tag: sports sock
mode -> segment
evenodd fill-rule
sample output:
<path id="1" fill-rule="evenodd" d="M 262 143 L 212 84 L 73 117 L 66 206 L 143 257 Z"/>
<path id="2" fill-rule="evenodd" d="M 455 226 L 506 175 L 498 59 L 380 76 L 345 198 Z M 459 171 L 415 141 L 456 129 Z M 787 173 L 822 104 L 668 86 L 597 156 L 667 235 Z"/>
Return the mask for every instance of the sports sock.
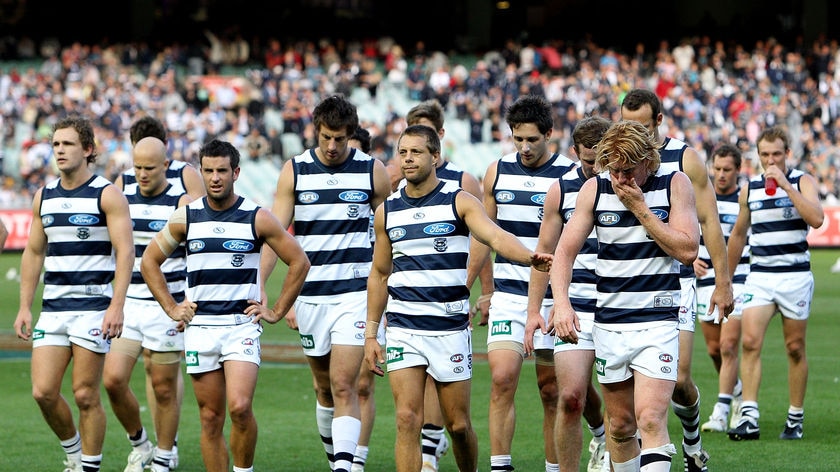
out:
<path id="1" fill-rule="evenodd" d="M 351 416 L 342 416 L 333 419 L 332 423 L 332 427 L 334 458 L 334 470 L 339 471 L 349 471 L 353 460 L 353 455 L 355 451 L 361 427 L 361 421 Z"/>
<path id="2" fill-rule="evenodd" d="M 69 439 L 60 441 L 62 447 L 68 458 L 76 462 L 80 462 L 81 448 L 81 439 L 78 430 L 73 437 Z"/>
<path id="3" fill-rule="evenodd" d="M 89 455 L 81 454 L 81 461 L 82 467 L 84 472 L 99 472 L 101 466 L 102 458 L 102 454 L 96 455 Z"/>
<path id="4" fill-rule="evenodd" d="M 360 445 L 357 444 L 353 460 L 353 464 L 357 464 L 363 467 L 365 466 L 367 457 L 369 452 L 369 447 Z"/>
<path id="5" fill-rule="evenodd" d="M 790 406 L 788 411 L 787 420 L 788 423 L 793 424 L 802 423 L 804 420 L 804 409 L 800 407 L 796 407 Z"/>
<path id="6" fill-rule="evenodd" d="M 334 408 L 325 407 L 316 402 L 316 421 L 320 436 L 330 465 L 330 469 L 333 470 L 334 460 L 334 454 L 332 432 L 332 423 L 334 412 Z"/>
<path id="7" fill-rule="evenodd" d="M 683 446 L 689 455 L 698 451 L 701 449 L 701 441 L 699 429 L 700 419 L 700 397 L 698 388 L 698 398 L 694 405 L 686 406 L 678 404 L 672 400 L 671 405 L 675 413 L 680 420 L 683 431 Z"/>
<path id="8" fill-rule="evenodd" d="M 141 427 L 139 431 L 133 435 L 128 434 L 128 439 L 133 447 L 138 447 L 147 441 L 148 437 L 145 428 Z"/>
<path id="9" fill-rule="evenodd" d="M 744 401 L 741 406 L 741 413 L 742 417 L 749 417 L 757 422 L 760 416 L 757 402 L 751 401 Z"/>
<path id="10" fill-rule="evenodd" d="M 444 434 L 444 428 L 430 423 L 423 425 L 421 432 L 422 444 L 422 462 L 434 464 L 437 468 L 437 461 L 436 450 Z"/>
<path id="11" fill-rule="evenodd" d="M 515 470 L 511 463 L 512 459 L 510 455 L 494 455 L 490 457 L 491 471 L 511 471 Z"/>

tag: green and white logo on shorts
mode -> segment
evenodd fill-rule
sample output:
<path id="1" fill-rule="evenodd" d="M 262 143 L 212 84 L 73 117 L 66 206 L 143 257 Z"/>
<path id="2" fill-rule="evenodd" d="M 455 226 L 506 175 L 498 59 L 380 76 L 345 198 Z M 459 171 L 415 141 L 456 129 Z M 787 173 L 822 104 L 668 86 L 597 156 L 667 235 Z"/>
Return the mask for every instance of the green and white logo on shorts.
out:
<path id="1" fill-rule="evenodd" d="M 36 340 L 43 339 L 45 336 L 45 331 L 36 329 L 37 330 L 33 330 L 32 340 Z"/>
<path id="2" fill-rule="evenodd" d="M 501 321 L 494 321 L 490 328 L 490 336 L 499 335 L 511 335 L 512 333 L 511 320 L 503 320 Z"/>
<path id="3" fill-rule="evenodd" d="M 386 363 L 397 362 L 403 360 L 403 348 L 399 347 L 393 348 L 386 348 Z"/>
<path id="4" fill-rule="evenodd" d="M 605 367 L 606 363 L 605 359 L 596 357 L 595 360 L 594 364 L 595 366 L 596 374 L 601 375 L 605 375 Z"/>
<path id="5" fill-rule="evenodd" d="M 199 364 L 199 359 L 198 352 L 196 351 L 186 351 L 185 354 L 186 365 L 189 366 L 198 366 Z"/>
<path id="6" fill-rule="evenodd" d="M 315 345 L 314 339 L 312 335 L 305 335 L 301 334 L 300 337 L 301 341 L 301 345 L 303 349 L 312 349 L 316 346 Z"/>

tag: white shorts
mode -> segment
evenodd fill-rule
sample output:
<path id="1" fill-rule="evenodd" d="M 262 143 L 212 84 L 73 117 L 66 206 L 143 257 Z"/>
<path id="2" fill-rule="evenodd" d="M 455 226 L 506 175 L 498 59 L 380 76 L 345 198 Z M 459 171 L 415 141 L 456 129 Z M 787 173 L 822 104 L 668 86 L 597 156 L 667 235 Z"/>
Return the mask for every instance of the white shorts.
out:
<path id="1" fill-rule="evenodd" d="M 296 301 L 294 306 L 299 328 L 299 333 L 304 354 L 311 357 L 319 357 L 330 353 L 332 345 L 364 346 L 364 333 L 367 315 L 367 301 L 364 295 L 348 298 L 339 303 L 331 304 L 314 304 L 300 301 Z"/>
<path id="2" fill-rule="evenodd" d="M 472 375 L 472 354 L 471 333 L 470 329 L 459 331 L 447 332 L 441 335 L 427 335 L 415 334 L 399 328 L 386 328 L 386 362 L 388 372 L 418 366 L 427 366 L 426 372 L 439 382 L 449 382 L 469 380 Z"/>
<path id="3" fill-rule="evenodd" d="M 260 337 L 263 329 L 261 325 L 249 322 L 236 325 L 220 326 L 201 325 L 197 326 L 188 326 L 184 333 L 186 368 L 187 374 L 195 374 L 217 370 L 222 367 L 222 363 L 229 360 L 244 361 L 260 365 Z"/>
<path id="4" fill-rule="evenodd" d="M 713 323 L 718 316 L 718 323 L 723 321 L 721 316 L 714 311 L 711 315 L 707 313 L 709 302 L 715 287 L 713 284 L 712 286 L 697 287 L 697 299 L 696 318 L 702 322 Z M 743 310 L 743 302 L 744 284 L 733 284 L 734 309 L 728 317 L 733 317 L 740 318 Z"/>
<path id="5" fill-rule="evenodd" d="M 681 288 L 680 295 L 679 320 L 679 330 L 694 332 L 695 328 L 695 313 L 697 301 L 697 294 L 695 284 L 696 277 L 680 277 L 680 284 Z"/>
<path id="6" fill-rule="evenodd" d="M 178 323 L 170 318 L 156 301 L 141 300 L 128 298 L 125 303 L 124 314 L 124 325 L 122 334 L 119 339 L 126 339 L 140 341 L 142 347 L 151 351 L 161 352 L 184 351 L 184 337 L 183 332 L 179 332 L 177 328 Z"/>
<path id="7" fill-rule="evenodd" d="M 779 312 L 786 318 L 797 320 L 805 320 L 809 319 L 810 307 L 814 290 L 814 280 L 812 272 L 771 273 L 761 272 L 750 272 L 746 279 L 743 300 L 743 309 L 745 310 L 751 307 L 776 304 Z"/>
<path id="8" fill-rule="evenodd" d="M 635 371 L 651 378 L 676 381 L 678 372 L 679 348 L 679 332 L 676 322 L 665 322 L 667 324 L 646 329 L 629 331 L 615 331 L 597 326 L 593 327 L 593 334 L 595 346 L 595 368 L 600 383 L 616 383 L 629 379 Z M 620 324 L 613 324 L 610 328 L 621 328 Z"/>
<path id="9" fill-rule="evenodd" d="M 102 325 L 106 311 L 95 311 L 70 314 L 42 313 L 39 318 L 33 330 L 33 348 L 44 346 L 68 346 L 74 344 L 96 353 L 109 353 L 111 340 L 103 339 Z"/>
<path id="10" fill-rule="evenodd" d="M 581 316 L 581 313 L 578 314 L 581 330 L 578 334 L 578 344 L 567 343 L 563 342 L 559 337 L 555 337 L 553 350 L 555 354 L 561 352 L 565 352 L 581 350 L 595 350 L 592 332 L 594 325 L 594 314 L 590 314 Z"/>
<path id="11" fill-rule="evenodd" d="M 524 344 L 525 323 L 527 319 L 527 303 L 520 303 L 502 295 L 494 294 L 491 299 L 488 321 L 487 340 L 488 347 L 494 342 L 512 341 L 520 345 Z M 542 334 L 538 330 L 534 335 L 534 349 L 554 350 L 554 334 Z M 548 322 L 552 305 L 543 305 L 540 310 L 546 325 L 550 329 Z"/>

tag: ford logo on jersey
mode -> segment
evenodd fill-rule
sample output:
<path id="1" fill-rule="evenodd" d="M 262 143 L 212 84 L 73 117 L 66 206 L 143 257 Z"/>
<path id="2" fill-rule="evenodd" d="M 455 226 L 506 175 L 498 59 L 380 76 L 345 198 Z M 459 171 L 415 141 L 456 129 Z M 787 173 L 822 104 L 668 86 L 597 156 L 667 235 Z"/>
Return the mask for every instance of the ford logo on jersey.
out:
<path id="1" fill-rule="evenodd" d="M 505 203 L 510 202 L 514 200 L 514 195 L 512 192 L 508 191 L 500 191 L 496 193 L 495 197 L 497 202 L 501 203 Z"/>
<path id="2" fill-rule="evenodd" d="M 663 221 L 667 219 L 669 215 L 668 211 L 667 211 L 663 209 L 651 209 L 652 213 L 659 219 Z"/>
<path id="3" fill-rule="evenodd" d="M 737 219 L 737 215 L 721 215 L 721 221 L 722 223 L 733 224 L 735 223 Z"/>
<path id="4" fill-rule="evenodd" d="M 447 223 L 435 223 L 427 226 L 423 228 L 423 233 L 430 235 L 440 235 L 447 234 L 451 233 L 455 231 L 455 226 L 451 224 Z"/>
<path id="5" fill-rule="evenodd" d="M 92 215 L 81 214 L 77 214 L 69 217 L 68 221 L 72 224 L 77 225 L 93 225 L 99 222 L 98 218 Z"/>
<path id="6" fill-rule="evenodd" d="M 166 222 L 166 221 L 161 220 L 157 220 L 149 223 L 149 228 L 154 231 L 159 231 L 165 226 Z"/>
<path id="7" fill-rule="evenodd" d="M 774 205 L 777 207 L 789 207 L 793 206 L 792 201 L 788 198 L 782 198 L 775 200 Z"/>
<path id="8" fill-rule="evenodd" d="M 365 201 L 368 197 L 367 193 L 359 191 L 346 191 L 339 194 L 339 198 L 343 201 L 352 202 L 361 202 Z"/>
<path id="9" fill-rule="evenodd" d="M 620 218 L 618 214 L 613 212 L 606 212 L 599 215 L 598 218 L 599 223 L 606 226 L 609 226 L 617 224 L 619 222 Z"/>
<path id="10" fill-rule="evenodd" d="M 389 239 L 392 241 L 396 241 L 402 238 L 406 235 L 406 230 L 402 228 L 394 228 L 389 231 Z"/>
<path id="11" fill-rule="evenodd" d="M 543 205 L 545 201 L 546 195 L 544 194 L 536 194 L 538 195 L 533 195 L 530 200 L 534 203 L 539 205 Z"/>
<path id="12" fill-rule="evenodd" d="M 228 240 L 223 243 L 222 246 L 229 251 L 244 252 L 250 251 L 254 248 L 254 244 L 250 242 L 241 240 Z"/>
<path id="13" fill-rule="evenodd" d="M 302 192 L 298 197 L 299 201 L 304 204 L 308 204 L 317 202 L 319 198 L 318 194 L 314 192 Z"/>

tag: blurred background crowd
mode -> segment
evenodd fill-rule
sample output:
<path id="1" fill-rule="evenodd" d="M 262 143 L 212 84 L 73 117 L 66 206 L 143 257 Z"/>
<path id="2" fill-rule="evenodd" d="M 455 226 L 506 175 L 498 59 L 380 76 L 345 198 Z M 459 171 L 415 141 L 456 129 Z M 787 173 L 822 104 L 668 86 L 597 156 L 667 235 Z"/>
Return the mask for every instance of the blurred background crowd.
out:
<path id="1" fill-rule="evenodd" d="M 784 124 L 792 139 L 794 162 L 790 163 L 818 177 L 823 198 L 831 205 L 840 197 L 840 47 L 837 40 L 822 35 L 807 43 L 801 36 L 787 42 L 771 37 L 747 43 L 699 34 L 675 41 L 663 40 L 651 48 L 641 41 L 636 46 L 599 44 L 586 34 L 579 40 L 512 38 L 499 47 L 474 53 L 430 47 L 425 41 L 401 42 L 389 35 L 365 40 L 246 38 L 239 26 L 220 30 L 204 29 L 193 42 L 100 41 L 90 43 L 23 36 L 0 40 L 0 208 L 29 207 L 34 190 L 56 174 L 51 161 L 51 124 L 67 114 L 82 114 L 94 120 L 98 142 L 97 172 L 111 179 L 131 165 L 128 127 L 138 117 L 148 113 L 162 120 L 169 130 L 169 157 L 195 163 L 199 146 L 215 136 L 232 142 L 242 150 L 243 173 L 252 175 L 243 192 L 262 203 L 269 202 L 280 163 L 316 144 L 310 112 L 326 94 L 344 93 L 357 105 L 362 123 L 372 135 L 371 155 L 389 161 L 407 110 L 421 100 L 438 99 L 447 111 L 444 155 L 480 178 L 489 162 L 514 149 L 503 117 L 507 106 L 522 94 L 543 94 L 555 107 L 555 128 L 552 137 L 558 151 L 569 155 L 571 129 L 581 117 L 596 114 L 616 120 L 623 93 L 637 86 L 654 90 L 663 101 L 665 117 L 660 133 L 683 139 L 706 155 L 721 142 L 735 143 L 745 154 L 744 177 L 756 172 L 755 137 L 765 125 Z"/>

